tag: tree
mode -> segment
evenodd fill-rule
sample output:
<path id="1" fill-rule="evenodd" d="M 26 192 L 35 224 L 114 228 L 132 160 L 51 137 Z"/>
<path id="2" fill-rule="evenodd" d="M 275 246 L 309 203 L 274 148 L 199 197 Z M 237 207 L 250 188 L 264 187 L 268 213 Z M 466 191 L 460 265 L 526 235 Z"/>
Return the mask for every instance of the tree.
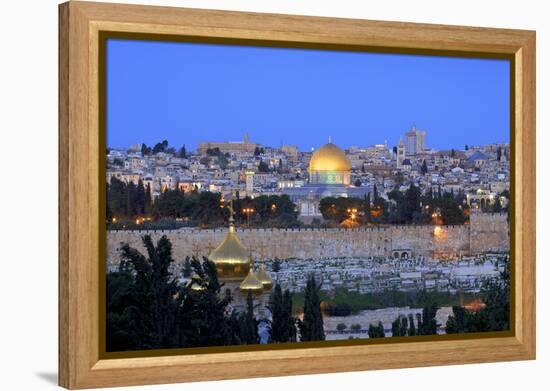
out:
<path id="1" fill-rule="evenodd" d="M 348 326 L 344 323 L 338 323 L 337 326 L 337 331 L 341 333 L 343 333 L 347 327 Z"/>
<path id="2" fill-rule="evenodd" d="M 120 159 L 119 158 L 115 158 L 113 161 L 113 165 L 121 167 L 124 166 L 124 162 Z"/>
<path id="3" fill-rule="evenodd" d="M 369 324 L 368 333 L 369 338 L 384 338 L 385 336 L 385 332 L 383 324 L 380 321 L 377 326 L 375 326 L 371 324 Z"/>
<path id="4" fill-rule="evenodd" d="M 400 190 L 395 189 L 388 193 L 388 197 L 395 202 L 395 206 L 391 211 L 390 216 L 391 222 L 399 224 L 407 224 L 423 222 L 422 209 L 420 205 L 421 199 L 421 194 L 418 187 L 411 183 L 411 184 L 404 194 Z"/>
<path id="5" fill-rule="evenodd" d="M 404 209 L 403 213 L 404 213 L 405 222 L 409 223 L 413 223 L 415 219 L 415 216 L 421 213 L 421 209 L 420 202 L 421 193 L 419 188 L 412 183 L 405 193 L 404 200 L 403 198 L 404 203 L 403 207 Z"/>
<path id="6" fill-rule="evenodd" d="M 509 258 L 507 258 L 503 268 L 498 279 L 494 280 L 487 280 L 483 283 L 481 291 L 481 299 L 485 307 L 477 311 L 468 311 L 463 307 L 457 306 L 453 307 L 453 314 L 448 318 L 446 326 L 446 333 L 450 334 L 455 333 L 476 332 L 499 331 L 509 330 L 510 324 L 510 269 Z"/>
<path id="7" fill-rule="evenodd" d="M 227 213 L 226 209 L 220 208 L 221 198 L 221 193 L 205 192 L 200 192 L 197 201 L 197 207 L 190 212 L 190 217 L 202 225 L 209 225 L 215 223 L 219 224 L 224 221 Z"/>
<path id="8" fill-rule="evenodd" d="M 483 312 L 487 322 L 487 327 L 489 331 L 509 330 L 510 308 L 510 262 L 508 256 L 507 258 L 502 271 L 497 280 L 489 280 L 484 283 L 481 290 L 481 298 L 486 307 L 481 311 Z"/>
<path id="9" fill-rule="evenodd" d="M 183 276 L 187 278 L 191 277 L 193 269 L 192 270 L 191 262 L 189 257 L 188 255 L 185 259 L 184 263 L 183 272 L 182 271 Z"/>
<path id="10" fill-rule="evenodd" d="M 469 332 L 473 331 L 470 328 L 469 323 L 471 323 L 471 319 L 468 319 L 469 315 L 465 308 L 460 306 L 453 306 L 453 315 L 449 316 L 446 323 L 446 334 L 455 334 Z"/>
<path id="11" fill-rule="evenodd" d="M 107 187 L 107 203 L 109 207 L 111 214 L 115 217 L 119 218 L 126 215 L 127 192 L 127 188 L 126 183 L 112 176 L 110 182 Z"/>
<path id="12" fill-rule="evenodd" d="M 258 166 L 258 171 L 261 173 L 267 173 L 271 170 L 269 170 L 269 166 L 263 161 L 260 161 L 259 165 Z"/>
<path id="13" fill-rule="evenodd" d="M 408 334 L 410 336 L 415 336 L 417 332 L 415 327 L 413 315 L 409 313 L 408 318 L 409 327 Z"/>
<path id="14" fill-rule="evenodd" d="M 162 142 L 155 144 L 155 145 L 152 150 L 152 154 L 156 154 L 160 152 L 166 152 L 166 151 L 168 147 L 168 142 L 167 140 L 163 140 Z"/>
<path id="15" fill-rule="evenodd" d="M 126 210 L 125 216 L 132 218 L 138 214 L 138 210 L 136 202 L 137 190 L 136 186 L 131 180 L 126 186 L 126 207 L 125 212 Z"/>
<path id="16" fill-rule="evenodd" d="M 395 176 L 394 181 L 396 185 L 397 186 L 401 186 L 404 182 L 404 176 L 402 171 L 398 171 Z"/>
<path id="17" fill-rule="evenodd" d="M 270 324 L 270 341 L 275 343 L 288 342 L 296 342 L 296 327 L 295 329 L 296 320 L 292 315 L 292 300 L 290 292 L 287 289 L 283 294 L 281 286 L 277 284 L 270 296 L 268 307 L 271 313 L 272 317 Z"/>
<path id="18" fill-rule="evenodd" d="M 361 223 L 363 214 L 358 212 L 363 212 L 364 206 L 364 199 L 352 197 L 326 197 L 321 199 L 319 207 L 324 219 L 333 221 L 338 223 L 342 223 L 345 220 L 350 218 L 350 209 L 356 209 L 355 218 L 357 222 Z"/>
<path id="19" fill-rule="evenodd" d="M 426 175 L 428 171 L 428 166 L 427 168 L 426 160 L 424 159 L 422 164 L 421 167 L 421 171 L 422 175 Z"/>
<path id="20" fill-rule="evenodd" d="M 296 328 L 297 320 L 292 314 L 293 303 L 292 300 L 292 296 L 289 290 L 285 290 L 283 294 L 283 307 L 284 311 L 282 319 L 286 319 L 286 333 L 282 335 L 285 340 L 286 338 L 288 342 L 296 342 Z"/>
<path id="21" fill-rule="evenodd" d="M 351 325 L 350 329 L 355 332 L 359 332 L 361 329 L 361 325 L 359 323 L 355 323 Z"/>
<path id="22" fill-rule="evenodd" d="M 277 258 L 273 260 L 272 265 L 272 270 L 274 273 L 278 273 L 281 269 L 281 261 Z"/>
<path id="23" fill-rule="evenodd" d="M 247 295 L 246 306 L 246 310 L 241 316 L 241 341 L 245 344 L 258 344 L 259 342 L 258 325 L 259 323 L 255 316 L 254 311 L 252 292 L 249 290 Z"/>
<path id="24" fill-rule="evenodd" d="M 501 213 L 503 208 L 502 209 L 502 204 L 500 200 L 500 197 L 497 196 L 492 206 L 492 212 L 495 213 Z"/>
<path id="25" fill-rule="evenodd" d="M 224 170 L 226 169 L 229 163 L 229 161 L 227 157 L 223 154 L 219 154 L 217 158 L 220 168 Z"/>
<path id="26" fill-rule="evenodd" d="M 304 306 L 304 312 L 303 321 L 299 322 L 299 326 L 301 338 L 301 341 L 314 341 L 325 340 L 325 337 L 323 325 L 323 319 L 320 304 L 320 287 L 317 283 L 313 275 L 310 275 L 306 284 Z"/>
<path id="27" fill-rule="evenodd" d="M 248 300 L 246 313 L 240 316 L 234 312 L 228 313 L 227 307 L 231 300 L 231 295 L 220 295 L 223 284 L 219 283 L 215 264 L 204 257 L 202 262 L 195 258 L 185 259 L 191 264 L 193 280 L 185 285 L 179 285 L 176 276 L 171 275 L 169 271 L 173 262 L 170 242 L 164 235 L 155 245 L 147 234 L 143 239 L 143 244 L 146 249 L 147 257 L 127 244 L 122 246 L 122 258 L 118 271 L 107 273 L 107 351 L 121 351 L 165 348 L 231 345 L 247 343 L 257 343 L 257 322 L 255 330 L 251 326 L 254 321 L 251 299 Z M 201 290 L 191 289 L 191 284 L 196 284 Z"/>
<path id="28" fill-rule="evenodd" d="M 418 335 L 433 335 L 437 334 L 437 329 L 439 325 L 436 320 L 436 315 L 439 308 L 434 302 L 434 304 L 425 306 L 422 312 L 422 321 L 419 323 L 417 331 Z"/>
<path id="29" fill-rule="evenodd" d="M 200 261 L 194 256 L 191 260 L 194 278 L 192 282 L 187 284 L 181 291 L 182 302 L 178 309 L 178 345 L 186 347 L 205 346 L 215 346 L 233 344 L 242 344 L 240 322 L 235 313 L 227 315 L 227 306 L 231 300 L 231 296 L 220 294 L 224 284 L 219 282 L 217 274 L 216 265 L 211 261 L 205 258 Z M 189 289 L 192 283 L 199 286 L 201 290 Z"/>
<path id="30" fill-rule="evenodd" d="M 462 224 L 466 221 L 466 217 L 458 202 L 449 194 L 447 192 L 444 196 L 439 198 L 436 203 L 439 207 L 443 224 L 449 225 Z"/>
<path id="31" fill-rule="evenodd" d="M 500 146 L 497 150 L 497 154 L 496 157 L 497 161 L 500 161 L 502 156 L 502 150 Z"/>
<path id="32" fill-rule="evenodd" d="M 371 208 L 371 194 L 370 192 L 364 196 L 363 208 L 363 212 L 365 217 L 365 223 L 368 223 L 372 222 L 372 218 L 371 213 L 372 213 Z"/>
<path id="33" fill-rule="evenodd" d="M 148 182 L 145 188 L 145 214 L 149 216 L 150 214 L 151 216 L 152 206 L 152 198 L 150 182 L 149 184 Z"/>
<path id="34" fill-rule="evenodd" d="M 398 316 L 392 323 L 392 337 L 405 336 L 407 335 L 408 329 L 408 322 L 407 317 L 402 316 Z"/>
<path id="35" fill-rule="evenodd" d="M 136 214 L 141 216 L 145 215 L 146 211 L 146 197 L 145 188 L 142 180 L 140 178 L 136 189 L 135 200 L 134 199 L 136 210 Z"/>
<path id="36" fill-rule="evenodd" d="M 147 252 L 147 258 L 139 252 L 125 244 L 121 249 L 122 254 L 118 273 L 108 275 L 107 310 L 107 330 L 108 350 L 115 350 L 124 344 L 127 350 L 140 349 L 155 349 L 174 345 L 177 332 L 177 302 L 173 299 L 178 291 L 176 280 L 170 275 L 169 268 L 173 261 L 171 254 L 172 248 L 170 241 L 164 236 L 154 245 L 150 236 L 146 235 L 141 239 Z"/>
<path id="37" fill-rule="evenodd" d="M 178 153 L 178 157 L 181 158 L 186 158 L 187 156 L 186 146 L 184 145 L 179 149 Z"/>
<path id="38" fill-rule="evenodd" d="M 148 147 L 144 142 L 141 147 L 141 152 L 142 156 L 146 156 L 151 154 L 151 149 L 152 148 Z"/>

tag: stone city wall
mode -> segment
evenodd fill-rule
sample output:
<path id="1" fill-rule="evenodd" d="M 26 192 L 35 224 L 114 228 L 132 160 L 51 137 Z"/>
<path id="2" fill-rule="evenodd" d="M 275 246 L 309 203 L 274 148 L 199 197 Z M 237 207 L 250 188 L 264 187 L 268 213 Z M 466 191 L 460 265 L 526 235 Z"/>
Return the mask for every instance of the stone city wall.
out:
<path id="1" fill-rule="evenodd" d="M 487 251 L 500 251 L 504 250 L 509 251 L 510 247 L 509 227 L 507 214 L 503 213 L 494 214 L 476 213 L 470 216 L 470 248 L 472 253 L 479 253 Z"/>
<path id="2" fill-rule="evenodd" d="M 508 226 L 505 214 L 480 215 L 471 215 L 470 225 L 451 226 L 411 225 L 348 229 L 237 229 L 237 234 L 245 247 L 251 246 L 254 258 L 262 254 L 267 259 L 277 258 L 281 259 L 294 258 L 301 259 L 343 257 L 391 256 L 396 252 L 401 254 L 400 250 L 409 250 L 415 256 L 444 257 L 476 254 L 487 251 L 505 251 L 509 249 Z M 109 265 L 118 263 L 120 246 L 125 243 L 144 252 L 140 237 L 149 233 L 155 241 L 165 234 L 173 243 L 173 257 L 179 262 L 189 255 L 205 256 L 224 239 L 227 229 L 209 230 L 190 229 L 157 231 L 107 231 L 107 256 Z"/>

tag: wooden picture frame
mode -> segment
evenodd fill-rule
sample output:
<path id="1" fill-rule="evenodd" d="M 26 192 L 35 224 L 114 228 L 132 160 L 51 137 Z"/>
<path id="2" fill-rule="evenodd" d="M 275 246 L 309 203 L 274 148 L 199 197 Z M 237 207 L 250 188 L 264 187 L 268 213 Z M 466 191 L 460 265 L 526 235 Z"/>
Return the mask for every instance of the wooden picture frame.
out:
<path id="1" fill-rule="evenodd" d="M 59 5 L 59 384 L 69 389 L 304 374 L 531 359 L 535 357 L 535 32 L 531 31 L 282 15 L 82 2 L 70 2 Z M 511 86 L 514 160 L 510 164 L 515 178 L 511 185 L 515 197 L 511 228 L 511 247 L 514 251 L 512 306 L 513 330 L 506 336 L 483 336 L 473 339 L 450 338 L 434 341 L 418 340 L 348 346 L 300 347 L 285 349 L 106 359 L 100 355 L 100 302 L 101 256 L 105 240 L 101 238 L 102 220 L 100 216 L 101 183 L 104 179 L 103 138 L 100 113 L 100 36 L 104 31 L 199 39 L 255 40 L 278 46 L 306 45 L 404 53 L 446 54 L 483 57 L 502 56 L 510 59 L 513 69 L 513 82 Z"/>

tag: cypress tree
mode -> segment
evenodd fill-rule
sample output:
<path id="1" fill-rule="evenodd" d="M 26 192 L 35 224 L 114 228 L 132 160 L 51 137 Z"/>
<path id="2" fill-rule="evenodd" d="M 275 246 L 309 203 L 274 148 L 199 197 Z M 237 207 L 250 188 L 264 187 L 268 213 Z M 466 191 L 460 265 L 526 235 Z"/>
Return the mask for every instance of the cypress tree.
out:
<path id="1" fill-rule="evenodd" d="M 292 300 L 292 296 L 289 290 L 285 290 L 283 296 L 283 304 L 284 316 L 283 318 L 286 322 L 286 331 L 284 335 L 284 339 L 289 342 L 296 342 L 296 318 L 292 314 L 292 309 L 293 305 Z"/>
<path id="2" fill-rule="evenodd" d="M 145 190 L 144 212 L 144 213 L 149 216 L 150 216 L 152 211 L 152 199 L 151 188 L 150 183 L 147 183 Z"/>
<path id="3" fill-rule="evenodd" d="M 422 164 L 421 167 L 421 171 L 422 175 L 426 175 L 428 171 L 428 166 L 427 168 L 426 160 L 424 159 Z"/>
<path id="4" fill-rule="evenodd" d="M 436 315 L 438 308 L 437 304 L 433 303 L 435 304 L 424 306 L 422 313 L 422 320 L 421 327 L 419 324 L 418 331 L 418 335 L 433 335 L 437 334 L 437 328 L 439 325 L 436 320 Z"/>
<path id="5" fill-rule="evenodd" d="M 250 289 L 248 292 L 246 306 L 246 312 L 242 314 L 241 321 L 241 339 L 242 343 L 247 344 L 259 344 L 258 326 L 258 322 L 255 317 L 254 312 L 253 298 Z"/>
<path id="6" fill-rule="evenodd" d="M 142 180 L 140 178 L 136 189 L 135 202 L 136 214 L 142 216 L 145 214 L 146 197 L 144 185 Z"/>
<path id="7" fill-rule="evenodd" d="M 408 336 L 415 336 L 416 334 L 416 330 L 414 322 L 414 319 L 412 314 L 410 314 L 408 315 L 409 323 Z"/>
<path id="8" fill-rule="evenodd" d="M 371 196 L 370 192 L 366 195 L 365 194 L 364 202 L 364 207 L 363 205 L 365 220 L 366 223 L 371 222 L 371 203 L 370 196 Z"/>
<path id="9" fill-rule="evenodd" d="M 122 248 L 122 260 L 119 268 L 120 272 L 128 271 L 133 278 L 133 283 L 128 294 L 132 296 L 129 300 L 132 305 L 124 309 L 121 316 L 127 316 L 126 312 L 131 313 L 132 319 L 129 323 L 129 331 L 132 335 L 132 349 L 153 349 L 173 346 L 176 334 L 176 323 L 177 303 L 174 299 L 178 289 L 176 280 L 170 276 L 169 267 L 173 262 L 172 255 L 172 245 L 165 235 L 154 245 L 150 236 L 146 235 L 141 239 L 147 252 L 147 258 L 139 252 L 126 244 Z M 109 322 L 109 313 L 107 317 Z"/>
<path id="10" fill-rule="evenodd" d="M 185 258 L 183 271 L 183 276 L 187 278 L 191 277 L 192 273 L 192 268 L 189 256 L 188 256 Z"/>
<path id="11" fill-rule="evenodd" d="M 282 319 L 283 313 L 283 299 L 282 290 L 279 284 L 277 284 L 274 289 L 270 296 L 268 307 L 271 313 L 272 317 L 270 328 L 270 338 L 271 342 L 284 342 L 283 337 L 284 320 Z"/>
<path id="12" fill-rule="evenodd" d="M 296 340 L 296 333 L 295 326 L 296 320 L 292 315 L 292 299 L 289 291 L 287 290 L 283 293 L 279 284 L 277 284 L 274 289 L 273 293 L 271 294 L 268 307 L 272 315 L 272 318 L 270 326 L 270 338 L 271 342 L 292 342 Z"/>
<path id="13" fill-rule="evenodd" d="M 186 158 L 187 156 L 186 147 L 184 144 L 180 149 L 178 153 L 178 157 L 181 158 Z"/>
<path id="14" fill-rule="evenodd" d="M 136 186 L 131 180 L 126 186 L 126 195 L 125 212 L 125 216 L 132 218 L 137 215 L 136 200 Z"/>
<path id="15" fill-rule="evenodd" d="M 310 275 L 308 279 L 305 292 L 304 311 L 303 321 L 299 323 L 300 332 L 302 341 L 314 341 L 325 340 L 322 314 L 320 306 L 320 286 L 318 286 L 313 275 Z"/>
<path id="16" fill-rule="evenodd" d="M 223 284 L 219 282 L 215 264 L 204 257 L 202 262 L 193 257 L 191 263 L 195 275 L 194 282 L 202 287 L 202 291 L 189 289 L 190 284 L 186 285 L 180 294 L 184 297 L 182 304 L 178 308 L 178 334 L 180 335 L 179 346 L 187 347 L 196 346 L 216 346 L 242 343 L 236 317 L 227 315 L 227 306 L 232 298 L 220 294 Z"/>
<path id="17" fill-rule="evenodd" d="M 398 316 L 392 323 L 391 327 L 392 337 L 397 337 L 403 335 L 401 334 L 400 323 L 400 319 Z"/>
<path id="18" fill-rule="evenodd" d="M 383 324 L 380 321 L 377 326 L 370 324 L 368 330 L 368 334 L 369 338 L 383 338 L 385 337 L 385 333 Z"/>
<path id="19" fill-rule="evenodd" d="M 402 336 L 406 336 L 408 332 L 408 320 L 406 316 L 401 317 L 400 333 Z"/>

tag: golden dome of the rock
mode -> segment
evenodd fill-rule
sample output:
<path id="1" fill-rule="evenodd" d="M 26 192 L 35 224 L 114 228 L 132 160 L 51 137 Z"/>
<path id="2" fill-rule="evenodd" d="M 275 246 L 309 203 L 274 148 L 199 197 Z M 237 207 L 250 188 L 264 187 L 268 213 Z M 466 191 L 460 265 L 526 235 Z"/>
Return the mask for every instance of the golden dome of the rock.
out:
<path id="1" fill-rule="evenodd" d="M 250 268 L 247 249 L 244 246 L 240 241 L 235 231 L 233 224 L 231 224 L 224 240 L 221 244 L 210 253 L 209 258 L 211 260 L 216 264 L 217 271 L 220 278 L 241 278 L 246 276 Z"/>
<path id="2" fill-rule="evenodd" d="M 351 165 L 343 150 L 334 144 L 328 143 L 316 150 L 311 157 L 309 168 L 310 172 L 313 171 L 351 171 Z"/>

